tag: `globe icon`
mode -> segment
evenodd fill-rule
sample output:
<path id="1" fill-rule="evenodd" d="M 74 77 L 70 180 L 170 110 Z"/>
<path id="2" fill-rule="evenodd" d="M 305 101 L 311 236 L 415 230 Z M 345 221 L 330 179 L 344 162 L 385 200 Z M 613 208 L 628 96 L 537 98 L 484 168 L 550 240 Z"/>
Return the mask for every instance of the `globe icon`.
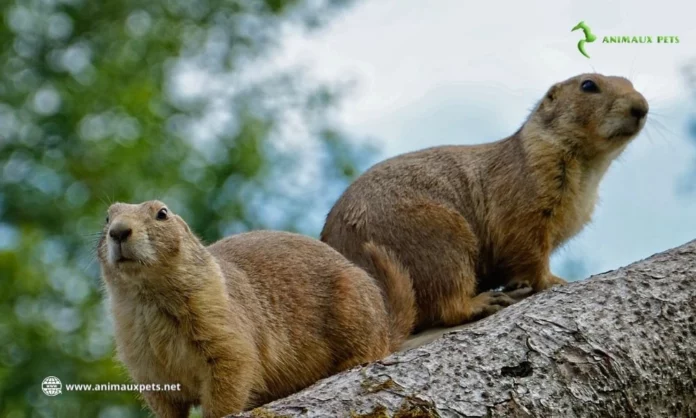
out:
<path id="1" fill-rule="evenodd" d="M 42 390 L 46 395 L 51 396 L 55 396 L 61 393 L 62 385 L 61 381 L 57 377 L 53 376 L 47 376 L 42 382 Z"/>

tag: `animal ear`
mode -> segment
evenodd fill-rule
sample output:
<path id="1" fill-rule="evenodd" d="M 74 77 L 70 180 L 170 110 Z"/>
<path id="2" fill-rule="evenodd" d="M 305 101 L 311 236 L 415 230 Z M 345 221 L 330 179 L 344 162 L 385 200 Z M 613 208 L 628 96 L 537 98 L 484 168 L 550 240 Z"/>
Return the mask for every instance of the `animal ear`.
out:
<path id="1" fill-rule="evenodd" d="M 546 95 L 546 99 L 552 102 L 556 100 L 560 87 L 558 84 L 554 84 L 548 91 Z"/>
<path id="2" fill-rule="evenodd" d="M 558 97 L 560 86 L 558 85 L 553 85 L 547 92 L 543 99 L 541 100 L 537 110 L 537 114 L 540 119 L 544 125 L 548 125 L 552 123 L 555 118 L 556 112 L 558 107 L 556 102 Z"/>

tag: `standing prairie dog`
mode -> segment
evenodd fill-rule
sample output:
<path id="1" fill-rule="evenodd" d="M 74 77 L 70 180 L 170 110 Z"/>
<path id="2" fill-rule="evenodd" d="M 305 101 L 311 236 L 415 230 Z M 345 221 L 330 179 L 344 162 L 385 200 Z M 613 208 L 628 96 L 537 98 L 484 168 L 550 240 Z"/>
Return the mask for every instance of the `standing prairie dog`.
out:
<path id="1" fill-rule="evenodd" d="M 372 241 L 389 249 L 407 269 L 413 282 L 419 313 L 416 330 L 438 325 L 452 326 L 491 314 L 525 296 L 525 289 L 538 292 L 565 281 L 551 273 L 549 263 L 551 253 L 581 230 L 590 220 L 596 203 L 599 183 L 611 163 L 644 127 L 649 104 L 627 79 L 584 73 L 552 86 L 519 130 L 510 137 L 491 143 L 469 146 L 440 146 L 397 156 L 375 165 L 350 185 L 328 214 L 321 239 L 369 272 L 375 269 L 362 247 L 364 242 Z M 491 291 L 502 285 L 510 292 Z"/>
<path id="2" fill-rule="evenodd" d="M 295 392 L 333 373 L 382 358 L 398 348 L 410 333 L 416 317 L 415 297 L 408 277 L 386 250 L 368 243 L 365 248 L 378 266 L 376 272 L 389 287 L 386 291 L 386 305 L 377 283 L 367 274 L 324 243 L 301 235 L 283 232 L 259 231 L 232 236 L 205 247 L 180 217 L 174 214 L 161 202 L 151 201 L 137 205 L 117 203 L 110 207 L 103 235 L 98 245 L 98 254 L 114 323 L 118 355 L 138 384 L 180 384 L 181 391 L 144 391 L 145 400 L 158 417 L 186 417 L 192 405 L 202 405 L 205 418 L 215 418 L 248 409 Z"/>

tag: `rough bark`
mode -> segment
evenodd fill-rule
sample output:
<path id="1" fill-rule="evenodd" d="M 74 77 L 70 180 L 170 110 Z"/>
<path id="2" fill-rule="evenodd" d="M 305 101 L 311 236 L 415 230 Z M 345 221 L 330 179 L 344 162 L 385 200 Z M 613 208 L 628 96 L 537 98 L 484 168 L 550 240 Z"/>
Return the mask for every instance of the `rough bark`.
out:
<path id="1" fill-rule="evenodd" d="M 239 416 L 273 417 L 279 416 L 328 417 L 658 417 L 696 417 L 696 241 L 622 268 L 540 293 L 481 321 L 446 331 L 434 331 L 407 344 L 417 345 L 432 339 L 436 341 L 390 356 L 382 361 L 326 378 L 306 390 Z"/>

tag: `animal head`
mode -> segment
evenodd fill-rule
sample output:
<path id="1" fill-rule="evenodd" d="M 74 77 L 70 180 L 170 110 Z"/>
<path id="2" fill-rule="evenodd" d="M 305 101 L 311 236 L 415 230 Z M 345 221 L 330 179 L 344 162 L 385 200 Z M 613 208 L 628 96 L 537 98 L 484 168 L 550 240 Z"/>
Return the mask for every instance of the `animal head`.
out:
<path id="1" fill-rule="evenodd" d="M 552 86 L 538 105 L 532 117 L 539 127 L 563 141 L 573 141 L 570 146 L 589 155 L 605 154 L 621 149 L 643 129 L 649 109 L 648 103 L 641 93 L 635 90 L 631 82 L 623 77 L 605 76 L 598 74 L 582 74 Z"/>
<path id="2" fill-rule="evenodd" d="M 202 246 L 183 219 L 171 211 L 164 203 L 157 201 L 149 201 L 139 204 L 115 203 L 109 207 L 101 238 L 98 243 L 97 254 L 105 276 L 135 275 L 141 273 L 164 272 L 176 265 L 179 259 L 189 256 Z"/>

